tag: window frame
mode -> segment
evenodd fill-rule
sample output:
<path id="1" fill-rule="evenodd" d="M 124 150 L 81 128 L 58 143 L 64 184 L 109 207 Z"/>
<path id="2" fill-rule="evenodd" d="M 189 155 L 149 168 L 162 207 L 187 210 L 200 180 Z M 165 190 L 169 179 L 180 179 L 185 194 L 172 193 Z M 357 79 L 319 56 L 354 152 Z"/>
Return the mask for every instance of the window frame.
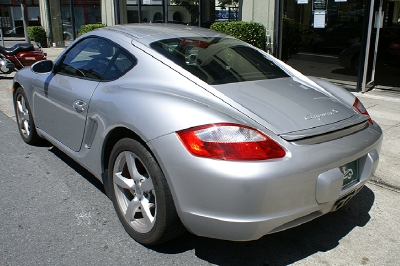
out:
<path id="1" fill-rule="evenodd" d="M 56 74 L 60 74 L 76 78 L 95 81 L 100 82 L 108 82 L 119 79 L 132 69 L 138 64 L 138 59 L 129 51 L 118 44 L 106 38 L 99 36 L 93 36 L 93 35 L 82 39 L 77 42 L 67 50 L 65 52 L 62 56 L 56 63 Z M 100 78 L 97 79 L 92 77 L 88 77 L 83 75 L 71 74 L 62 71 L 64 63 L 66 59 L 68 54 L 72 52 L 77 46 L 88 40 L 89 39 L 93 39 L 105 41 L 107 43 L 114 49 L 116 50 L 111 57 L 110 61 L 107 66 L 105 70 L 102 74 Z M 114 78 L 106 78 L 107 75 L 115 62 L 121 54 L 125 56 L 128 60 L 132 62 L 130 67 L 122 71 Z M 83 51 L 88 47 L 86 45 L 85 48 L 81 49 L 75 56 L 68 64 L 69 64 Z M 91 61 L 88 61 L 84 67 Z"/>

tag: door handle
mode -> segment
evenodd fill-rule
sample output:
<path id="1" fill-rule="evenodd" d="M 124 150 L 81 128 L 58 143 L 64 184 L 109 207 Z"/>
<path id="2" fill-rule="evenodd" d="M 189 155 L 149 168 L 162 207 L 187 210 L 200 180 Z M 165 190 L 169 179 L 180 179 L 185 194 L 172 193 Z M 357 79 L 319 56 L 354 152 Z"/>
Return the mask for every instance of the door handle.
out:
<path id="1" fill-rule="evenodd" d="M 73 108 L 79 113 L 81 113 L 85 111 L 86 106 L 86 102 L 85 102 L 81 100 L 76 100 L 73 104 Z"/>

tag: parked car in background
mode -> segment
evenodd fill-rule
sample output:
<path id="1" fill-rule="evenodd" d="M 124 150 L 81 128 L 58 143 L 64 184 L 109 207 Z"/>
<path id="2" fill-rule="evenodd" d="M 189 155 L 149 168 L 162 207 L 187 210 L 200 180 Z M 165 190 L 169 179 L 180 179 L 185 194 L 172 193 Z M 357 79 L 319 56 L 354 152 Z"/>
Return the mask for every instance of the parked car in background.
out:
<path id="1" fill-rule="evenodd" d="M 125 230 L 140 243 L 150 245 L 162 243 L 180 235 L 185 229 L 197 235 L 226 240 L 245 241 L 258 239 L 264 235 L 284 230 L 299 225 L 340 208 L 362 189 L 377 167 L 382 139 L 382 132 L 379 126 L 370 116 L 358 98 L 344 89 L 323 80 L 305 76 L 269 54 L 230 36 L 202 28 L 180 25 L 152 23 L 121 25 L 94 30 L 78 38 L 54 62 L 46 60 L 19 71 L 13 79 L 13 95 L 18 129 L 23 140 L 30 144 L 46 139 L 82 165 L 103 182 L 106 191 Z"/>
<path id="2" fill-rule="evenodd" d="M 5 31 L 5 35 L 22 35 L 24 34 L 24 30 L 23 26 L 18 26 L 12 29 L 8 30 Z"/>
<path id="3" fill-rule="evenodd" d="M 358 42 L 349 46 L 349 47 L 345 49 L 338 55 L 339 65 L 354 72 L 354 73 L 358 73 L 360 62 L 360 57 L 361 43 Z M 400 41 L 396 41 L 398 42 L 393 42 L 388 45 L 384 46 L 386 42 L 379 43 L 378 57 L 382 63 L 391 66 L 400 67 Z"/>
<path id="4" fill-rule="evenodd" d="M 314 29 L 315 34 L 310 40 L 310 44 L 312 47 L 314 52 L 318 52 L 332 54 L 337 54 L 344 49 L 355 43 L 360 42 L 361 35 L 362 31 L 362 24 L 349 24 L 351 25 L 343 24 L 338 24 L 322 29 Z"/>
<path id="5" fill-rule="evenodd" d="M 73 40 L 73 36 L 72 34 L 73 30 L 72 25 L 67 23 L 63 23 L 62 25 L 63 33 L 63 39 L 66 40 Z"/>
<path id="6" fill-rule="evenodd" d="M 354 73 L 358 73 L 358 71 L 360 63 L 360 54 L 361 44 L 362 43 L 358 42 L 351 45 L 347 48 L 345 49 L 338 55 L 339 65 L 354 72 Z"/>
<path id="7" fill-rule="evenodd" d="M 385 64 L 397 67 L 400 67 L 400 39 L 399 41 L 392 43 L 389 46 L 384 52 L 384 62 Z"/>

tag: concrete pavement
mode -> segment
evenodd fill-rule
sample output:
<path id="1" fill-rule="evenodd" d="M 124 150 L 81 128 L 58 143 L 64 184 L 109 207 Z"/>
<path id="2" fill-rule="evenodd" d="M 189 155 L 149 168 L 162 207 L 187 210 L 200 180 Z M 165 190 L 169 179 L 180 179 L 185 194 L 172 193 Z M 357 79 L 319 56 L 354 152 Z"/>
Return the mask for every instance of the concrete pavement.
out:
<path id="1" fill-rule="evenodd" d="M 381 152 L 380 162 L 376 173 L 370 182 L 374 183 L 393 190 L 400 191 L 400 152 L 397 150 L 400 146 L 400 88 L 392 88 L 388 89 L 375 89 L 365 93 L 354 93 L 363 103 L 372 117 L 382 127 L 384 134 L 384 139 Z M 0 110 L 9 117 L 15 119 L 11 96 L 12 77 L 14 73 L 0 79 Z M 43 50 L 47 53 L 48 59 L 55 60 L 65 48 L 44 48 Z M 298 66 L 297 70 L 302 71 L 301 66 Z"/>
<path id="2" fill-rule="evenodd" d="M 379 89 L 375 89 L 366 93 L 354 93 L 363 103 L 371 116 L 381 127 L 384 134 L 384 138 L 380 156 L 380 160 L 378 168 L 374 176 L 371 181 L 400 191 L 400 153 L 398 149 L 400 146 L 400 90 L 396 91 L 388 91 Z"/>
<path id="3" fill-rule="evenodd" d="M 45 53 L 47 53 L 47 57 L 49 60 L 53 60 L 53 61 L 59 56 L 61 52 L 65 50 L 65 48 L 53 47 L 49 48 L 42 48 Z"/>

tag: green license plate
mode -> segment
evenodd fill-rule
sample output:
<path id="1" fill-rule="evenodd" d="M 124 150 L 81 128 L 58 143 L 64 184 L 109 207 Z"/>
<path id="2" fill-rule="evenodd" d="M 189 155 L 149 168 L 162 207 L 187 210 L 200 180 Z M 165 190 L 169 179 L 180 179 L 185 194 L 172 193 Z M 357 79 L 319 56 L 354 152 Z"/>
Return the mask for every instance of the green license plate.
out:
<path id="1" fill-rule="evenodd" d="M 358 182 L 359 178 L 358 167 L 358 160 L 355 160 L 355 161 L 348 163 L 340 167 L 340 171 L 342 172 L 343 176 L 343 184 L 342 189 L 344 189 L 350 186 L 354 183 Z"/>

